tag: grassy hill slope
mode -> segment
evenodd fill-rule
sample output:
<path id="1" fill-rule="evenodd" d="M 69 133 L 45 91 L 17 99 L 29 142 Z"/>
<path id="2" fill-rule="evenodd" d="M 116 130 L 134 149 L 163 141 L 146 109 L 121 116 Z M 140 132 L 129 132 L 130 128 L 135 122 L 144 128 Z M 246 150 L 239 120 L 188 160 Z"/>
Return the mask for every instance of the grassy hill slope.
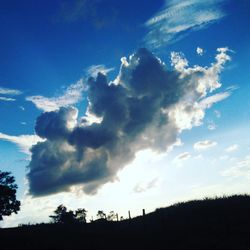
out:
<path id="1" fill-rule="evenodd" d="M 196 200 L 183 203 L 179 203 L 169 207 L 157 209 L 155 212 L 139 217 L 130 220 L 126 220 L 118 222 L 96 221 L 92 223 L 64 225 L 58 224 L 45 224 L 15 228 L 3 229 L 0 230 L 0 249 L 5 250 L 14 249 L 19 250 L 26 249 L 70 249 L 74 250 L 81 249 L 126 249 L 130 250 L 147 249 L 166 249 L 173 250 L 177 249 L 208 250 L 222 249 L 233 250 L 250 250 L 250 196 L 246 195 L 238 195 L 236 196 L 226 197 L 214 199 Z"/>

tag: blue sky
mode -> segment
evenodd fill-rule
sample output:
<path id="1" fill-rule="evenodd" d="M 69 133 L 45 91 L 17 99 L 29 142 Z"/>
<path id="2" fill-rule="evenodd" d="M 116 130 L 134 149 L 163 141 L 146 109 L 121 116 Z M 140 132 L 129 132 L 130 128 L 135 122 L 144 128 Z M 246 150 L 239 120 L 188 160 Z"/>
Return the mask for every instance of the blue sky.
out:
<path id="1" fill-rule="evenodd" d="M 0 162 L 2 171 L 11 171 L 16 178 L 18 186 L 18 197 L 22 202 L 22 208 L 18 215 L 14 215 L 4 219 L 2 226 L 14 226 L 21 223 L 45 221 L 56 206 L 62 203 L 71 208 L 85 207 L 93 217 L 101 208 L 107 212 L 114 210 L 125 217 L 129 208 L 136 216 L 145 207 L 147 211 L 179 201 L 207 196 L 248 192 L 250 175 L 249 108 L 249 80 L 250 34 L 247 28 L 250 23 L 249 13 L 250 5 L 248 1 L 217 0 L 203 1 L 195 0 L 179 1 L 175 0 L 165 1 L 139 1 L 87 0 L 62 1 L 58 0 L 51 2 L 29 0 L 24 2 L 16 1 L 2 1 L 0 11 L 0 30 L 2 34 L 0 44 L 0 116 Z M 140 132 L 154 140 L 154 144 L 144 143 L 136 137 L 133 142 L 130 132 L 134 129 L 129 118 L 125 121 L 131 129 L 127 134 L 133 153 L 129 161 L 125 161 L 122 168 L 116 167 L 117 161 L 110 158 L 108 177 L 92 177 L 90 184 L 95 186 L 97 192 L 91 193 L 92 187 L 82 180 L 57 184 L 49 183 L 51 189 L 43 190 L 44 183 L 39 186 L 30 174 L 35 168 L 35 160 L 38 154 L 28 150 L 39 141 L 44 146 L 51 142 L 54 148 L 57 140 L 53 136 L 59 132 L 65 119 L 73 132 L 79 136 L 72 135 L 69 144 L 78 148 L 83 143 L 81 138 L 81 118 L 87 114 L 87 123 L 106 124 L 87 109 L 89 97 L 92 92 L 92 102 L 98 101 L 97 91 L 89 90 L 88 77 L 96 78 L 98 72 L 103 73 L 109 81 L 131 89 L 129 77 L 134 77 L 137 65 L 135 61 L 141 62 L 145 53 L 149 60 L 160 58 L 170 75 L 175 72 L 180 80 L 186 86 L 174 104 L 168 100 L 169 106 L 164 108 L 169 120 L 175 120 L 174 125 L 167 122 L 160 132 L 154 130 L 153 122 L 142 127 Z M 164 93 L 170 91 L 171 87 L 160 89 L 156 79 L 150 86 L 150 93 Z M 101 107 L 112 113 L 114 102 L 112 98 Z M 137 117 L 147 118 L 139 114 L 149 112 L 150 104 L 146 103 L 146 108 L 137 109 Z M 144 83 L 143 78 L 147 72 L 141 71 L 136 81 Z M 40 131 L 35 130 L 36 118 L 41 117 Z M 50 120 L 55 116 L 40 115 L 44 112 L 55 112 L 56 121 Z M 153 53 L 153 57 L 145 52 L 136 52 L 140 48 L 146 48 Z M 189 87 L 191 85 L 205 87 L 206 92 Z M 55 131 L 48 127 L 46 122 L 55 122 Z M 174 89 L 173 95 L 177 94 L 178 89 Z M 75 117 L 75 107 L 79 117 Z M 114 95 L 116 102 L 121 100 Z M 147 87 L 142 85 L 141 92 Z M 199 74 L 203 75 L 199 81 Z M 98 135 L 95 140 L 99 142 Z M 134 57 L 128 58 L 134 53 Z"/>

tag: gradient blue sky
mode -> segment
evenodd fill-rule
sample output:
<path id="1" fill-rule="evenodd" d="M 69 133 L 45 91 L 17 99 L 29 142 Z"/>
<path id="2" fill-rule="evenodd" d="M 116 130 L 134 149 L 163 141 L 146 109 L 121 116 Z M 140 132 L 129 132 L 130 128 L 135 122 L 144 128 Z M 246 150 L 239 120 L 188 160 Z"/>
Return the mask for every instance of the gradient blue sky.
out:
<path id="1" fill-rule="evenodd" d="M 14 226 L 20 223 L 45 221 L 56 206 L 62 203 L 71 208 L 85 207 L 89 212 L 89 217 L 94 216 L 98 210 L 102 209 L 106 212 L 114 210 L 125 217 L 130 209 L 133 215 L 140 214 L 142 208 L 151 211 L 158 207 L 167 205 L 177 201 L 208 196 L 236 193 L 245 193 L 249 191 L 250 167 L 250 144 L 249 140 L 250 104 L 250 60 L 250 29 L 250 3 L 246 0 L 235 1 L 225 0 L 210 0 L 205 2 L 197 0 L 177 1 L 146 0 L 142 1 L 90 0 L 14 1 L 0 1 L 0 30 L 1 34 L 0 47 L 0 167 L 2 171 L 11 171 L 16 178 L 18 186 L 18 197 L 23 203 L 20 213 L 3 219 L 2 226 Z M 73 187 L 71 193 L 62 193 L 33 199 L 27 192 L 29 186 L 25 177 L 30 158 L 28 148 L 37 137 L 32 138 L 36 119 L 43 111 L 51 111 L 47 103 L 57 106 L 73 105 L 79 109 L 80 115 L 84 115 L 86 108 L 86 97 L 80 86 L 91 75 L 95 76 L 98 69 L 106 73 L 109 80 L 114 80 L 118 74 L 122 57 L 128 57 L 140 47 L 147 47 L 172 70 L 170 56 L 173 51 L 182 52 L 191 65 L 209 66 L 214 62 L 217 48 L 227 47 L 231 60 L 226 63 L 220 75 L 221 87 L 212 94 L 223 93 L 223 98 L 216 100 L 210 108 L 206 109 L 202 124 L 183 131 L 180 135 L 182 143 L 169 152 L 157 154 L 149 150 L 138 152 L 134 161 L 117 174 L 119 180 L 104 185 L 95 196 L 89 196 L 83 193 L 79 187 Z M 39 96 L 40 108 L 33 96 Z"/>

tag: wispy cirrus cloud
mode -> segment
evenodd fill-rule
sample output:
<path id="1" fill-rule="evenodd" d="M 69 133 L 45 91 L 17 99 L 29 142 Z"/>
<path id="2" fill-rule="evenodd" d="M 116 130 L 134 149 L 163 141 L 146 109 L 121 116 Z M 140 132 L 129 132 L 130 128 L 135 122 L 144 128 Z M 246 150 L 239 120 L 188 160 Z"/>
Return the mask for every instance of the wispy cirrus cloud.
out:
<path id="1" fill-rule="evenodd" d="M 158 48 L 162 46 L 170 44 L 179 40 L 185 36 L 188 32 L 202 29 L 219 20 L 226 15 L 222 10 L 221 5 L 225 0 L 211 0 L 207 1 L 193 0 L 179 1 L 181 0 L 171 0 L 169 1 L 165 1 L 164 7 L 146 22 L 145 25 L 149 30 L 147 34 L 144 39 L 147 46 L 151 48 Z"/>
<path id="2" fill-rule="evenodd" d="M 26 97 L 26 100 L 31 102 L 34 103 L 37 108 L 47 112 L 52 111 L 58 110 L 61 107 L 65 107 L 76 104 L 77 103 L 82 99 L 82 94 L 84 90 L 84 84 L 82 79 L 77 82 L 78 83 L 72 84 L 66 89 L 66 90 L 63 95 L 56 97 L 47 97 L 41 96 L 39 95 Z"/>
<path id="3" fill-rule="evenodd" d="M 3 140 L 11 142 L 15 144 L 19 147 L 20 151 L 24 153 L 29 155 L 31 154 L 30 151 L 31 147 L 39 142 L 41 142 L 45 140 L 36 135 L 24 135 L 14 136 L 5 134 L 0 132 L 0 140 Z"/>
<path id="4" fill-rule="evenodd" d="M 195 143 L 193 147 L 194 147 L 195 150 L 205 150 L 216 146 L 217 144 L 217 142 L 209 140 L 205 140 L 203 141 L 199 141 Z"/>
<path id="5" fill-rule="evenodd" d="M 59 8 L 53 19 L 57 22 L 72 23 L 79 21 L 88 21 L 93 27 L 98 29 L 109 26 L 117 20 L 118 16 L 117 11 L 112 1 L 104 0 L 65 0 L 60 2 Z M 104 15 L 103 9 L 105 6 L 105 13 L 108 13 L 108 15 Z"/>
<path id="6" fill-rule="evenodd" d="M 155 178 L 153 179 L 148 182 L 139 183 L 134 187 L 133 191 L 136 193 L 141 193 L 153 188 L 156 187 L 159 180 L 158 178 Z"/>
<path id="7" fill-rule="evenodd" d="M 250 179 L 250 155 L 247 155 L 245 158 L 245 159 L 239 161 L 233 166 L 221 172 L 221 174 L 222 176 L 235 178 L 236 177 L 244 177 Z"/>

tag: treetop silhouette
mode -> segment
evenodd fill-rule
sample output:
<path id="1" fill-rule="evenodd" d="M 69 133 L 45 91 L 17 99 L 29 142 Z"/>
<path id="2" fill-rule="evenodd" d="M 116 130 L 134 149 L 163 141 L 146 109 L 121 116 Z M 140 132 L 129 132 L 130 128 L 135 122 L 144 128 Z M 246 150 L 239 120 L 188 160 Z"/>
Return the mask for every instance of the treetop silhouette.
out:
<path id="1" fill-rule="evenodd" d="M 2 172 L 0 169 L 0 220 L 3 220 L 3 216 L 8 216 L 12 214 L 12 213 L 16 213 L 20 210 L 20 206 L 21 202 L 16 199 L 16 191 L 18 187 L 15 183 L 15 179 L 11 174 L 10 172 Z"/>
<path id="2" fill-rule="evenodd" d="M 52 215 L 48 216 L 52 219 L 53 223 L 61 223 L 68 224 L 76 222 L 79 222 L 86 223 L 86 215 L 87 211 L 83 208 L 82 209 L 80 208 L 75 211 L 69 210 L 69 212 L 65 206 L 61 204 L 57 208 L 54 212 L 54 215 Z"/>

